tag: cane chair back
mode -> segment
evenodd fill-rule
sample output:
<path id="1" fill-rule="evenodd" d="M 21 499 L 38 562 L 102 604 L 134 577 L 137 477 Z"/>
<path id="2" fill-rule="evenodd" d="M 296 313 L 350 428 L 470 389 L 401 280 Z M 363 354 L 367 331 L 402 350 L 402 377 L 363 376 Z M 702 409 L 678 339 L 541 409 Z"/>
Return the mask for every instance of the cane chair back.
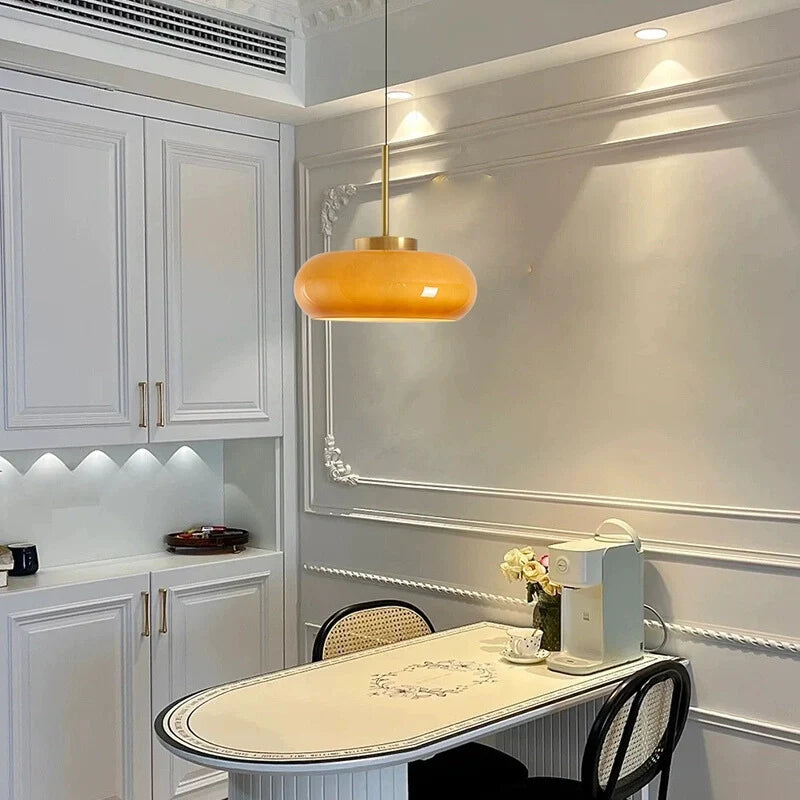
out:
<path id="1" fill-rule="evenodd" d="M 394 600 L 383 600 L 356 604 L 342 609 L 331 616 L 322 626 L 315 639 L 312 658 L 314 662 L 338 657 L 431 634 L 434 630 L 431 622 L 423 612 L 411 604 Z"/>
<path id="2" fill-rule="evenodd" d="M 592 800 L 620 800 L 631 796 L 661 775 L 659 800 L 665 800 L 673 751 L 682 733 L 687 719 L 690 697 L 690 680 L 687 670 L 678 662 L 662 662 L 642 670 L 615 690 L 601 709 L 589 735 L 582 766 L 582 781 Z"/>

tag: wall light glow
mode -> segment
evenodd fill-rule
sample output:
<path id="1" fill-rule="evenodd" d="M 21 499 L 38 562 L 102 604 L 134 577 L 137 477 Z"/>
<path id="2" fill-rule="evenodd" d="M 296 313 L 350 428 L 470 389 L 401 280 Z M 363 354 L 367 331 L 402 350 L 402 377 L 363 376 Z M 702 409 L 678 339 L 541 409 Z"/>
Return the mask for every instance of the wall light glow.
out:
<path id="1" fill-rule="evenodd" d="M 28 471 L 33 472 L 56 473 L 62 471 L 70 471 L 63 460 L 51 452 L 47 452 L 38 457 L 33 463 Z"/>
<path id="2" fill-rule="evenodd" d="M 176 449 L 176 450 L 168 460 L 168 463 L 186 464 L 202 460 L 193 448 L 187 445 L 182 445 Z"/>
<path id="3" fill-rule="evenodd" d="M 406 114 L 391 138 L 394 141 L 400 141 L 411 140 L 434 134 L 436 132 L 433 126 L 421 112 L 417 111 L 412 111 Z"/>
<path id="4" fill-rule="evenodd" d="M 81 462 L 81 464 L 95 464 L 99 465 L 113 463 L 112 459 L 103 450 L 95 449 L 88 454 Z"/>

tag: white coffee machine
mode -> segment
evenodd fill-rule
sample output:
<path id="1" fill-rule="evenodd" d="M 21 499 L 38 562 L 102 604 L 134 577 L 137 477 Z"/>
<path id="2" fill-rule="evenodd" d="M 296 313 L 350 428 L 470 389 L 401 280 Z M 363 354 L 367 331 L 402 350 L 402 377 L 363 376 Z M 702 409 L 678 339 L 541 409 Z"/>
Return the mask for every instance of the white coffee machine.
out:
<path id="1" fill-rule="evenodd" d="M 589 674 L 643 657 L 643 559 L 641 542 L 632 527 L 620 520 L 609 519 L 600 526 L 592 539 L 569 541 L 548 547 L 551 580 L 563 586 L 561 614 L 561 651 L 550 656 L 546 665 L 553 671 L 577 675 Z"/>

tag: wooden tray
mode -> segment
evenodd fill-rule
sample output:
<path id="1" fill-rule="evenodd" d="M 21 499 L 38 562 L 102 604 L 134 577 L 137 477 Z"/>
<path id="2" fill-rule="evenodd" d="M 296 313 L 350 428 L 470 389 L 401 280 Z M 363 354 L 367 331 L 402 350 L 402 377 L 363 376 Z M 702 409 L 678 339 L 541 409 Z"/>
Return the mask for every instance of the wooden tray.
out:
<path id="1" fill-rule="evenodd" d="M 187 550 L 198 553 L 211 551 L 216 552 L 223 550 L 239 553 L 249 541 L 249 532 L 242 529 L 226 528 L 228 529 L 210 528 L 166 534 L 164 541 L 168 551 Z"/>

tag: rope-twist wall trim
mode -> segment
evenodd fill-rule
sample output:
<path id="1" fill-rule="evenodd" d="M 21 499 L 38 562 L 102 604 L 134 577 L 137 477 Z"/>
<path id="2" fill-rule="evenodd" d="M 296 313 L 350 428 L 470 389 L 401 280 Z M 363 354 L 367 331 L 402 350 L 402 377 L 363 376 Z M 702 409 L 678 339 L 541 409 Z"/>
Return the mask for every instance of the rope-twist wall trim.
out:
<path id="1" fill-rule="evenodd" d="M 362 572 L 316 564 L 304 564 L 303 569 L 310 573 L 426 592 L 479 602 L 510 606 L 528 607 L 527 602 L 521 598 L 506 596 L 453 586 L 385 575 Z M 666 626 L 668 633 L 714 641 L 724 644 L 751 649 L 775 651 L 796 655 L 800 654 L 800 641 L 786 641 L 750 634 L 708 628 L 667 621 Z M 654 620 L 645 620 L 645 626 L 649 628 L 660 628 L 660 623 Z"/>
<path id="2" fill-rule="evenodd" d="M 668 631 L 688 636 L 708 639 L 727 644 L 748 648 L 774 650 L 794 654 L 800 654 L 800 642 L 780 640 L 749 634 L 739 633 L 731 631 L 724 631 L 677 623 L 665 623 Z M 653 620 L 645 620 L 645 625 L 649 627 L 658 627 L 659 623 Z"/>
<path id="3" fill-rule="evenodd" d="M 319 565 L 310 565 L 306 564 L 303 569 L 309 572 L 384 585 L 388 585 L 446 595 L 454 596 L 464 599 L 507 605 L 528 606 L 527 602 L 521 599 L 450 586 L 390 576 L 367 573 Z"/>

